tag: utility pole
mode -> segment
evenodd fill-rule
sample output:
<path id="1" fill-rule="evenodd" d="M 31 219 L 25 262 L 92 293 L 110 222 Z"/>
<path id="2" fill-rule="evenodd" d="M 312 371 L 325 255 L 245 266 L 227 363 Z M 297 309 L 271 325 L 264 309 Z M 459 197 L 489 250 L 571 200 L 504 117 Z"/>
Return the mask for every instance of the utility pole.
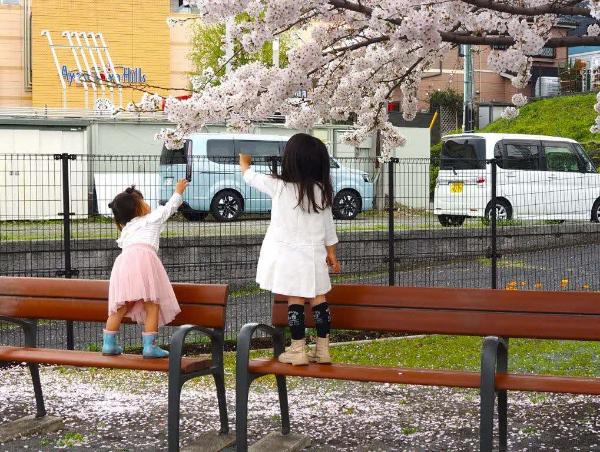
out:
<path id="1" fill-rule="evenodd" d="M 474 127 L 473 108 L 473 73 L 472 50 L 472 45 L 461 45 L 461 53 L 464 58 L 464 86 L 463 109 L 463 132 L 473 132 Z"/>

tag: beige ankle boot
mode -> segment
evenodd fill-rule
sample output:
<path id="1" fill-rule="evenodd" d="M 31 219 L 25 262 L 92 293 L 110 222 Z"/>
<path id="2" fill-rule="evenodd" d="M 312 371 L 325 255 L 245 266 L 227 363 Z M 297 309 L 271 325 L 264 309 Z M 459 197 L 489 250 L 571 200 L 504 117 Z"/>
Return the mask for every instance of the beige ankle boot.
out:
<path id="1" fill-rule="evenodd" d="M 285 352 L 279 355 L 278 360 L 283 363 L 286 363 L 294 365 L 308 365 L 309 363 L 308 356 L 306 350 L 306 342 L 305 338 L 300 340 L 292 340 L 290 347 L 287 348 Z"/>
<path id="2" fill-rule="evenodd" d="M 324 338 L 317 337 L 316 341 L 316 345 L 314 349 L 309 352 L 308 357 L 310 361 L 322 364 L 331 364 L 331 359 L 329 351 L 329 334 Z"/>

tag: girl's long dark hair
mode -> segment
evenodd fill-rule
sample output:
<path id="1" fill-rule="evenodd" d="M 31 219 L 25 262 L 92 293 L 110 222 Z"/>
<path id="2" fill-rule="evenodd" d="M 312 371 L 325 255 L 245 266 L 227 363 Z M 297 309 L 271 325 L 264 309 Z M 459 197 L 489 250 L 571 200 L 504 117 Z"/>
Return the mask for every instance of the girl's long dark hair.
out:
<path id="1" fill-rule="evenodd" d="M 299 133 L 294 135 L 288 140 L 283 153 L 282 170 L 279 178 L 286 183 L 295 183 L 298 187 L 298 206 L 309 212 L 318 212 L 332 206 L 333 200 L 333 190 L 330 172 L 330 156 L 324 143 L 319 139 L 304 133 Z M 320 199 L 316 199 L 320 191 Z"/>

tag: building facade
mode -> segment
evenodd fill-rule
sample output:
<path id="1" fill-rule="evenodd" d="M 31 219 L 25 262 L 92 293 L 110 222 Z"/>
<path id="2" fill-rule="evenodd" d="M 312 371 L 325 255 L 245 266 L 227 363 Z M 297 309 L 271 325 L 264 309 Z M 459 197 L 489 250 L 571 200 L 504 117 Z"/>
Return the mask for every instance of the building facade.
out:
<path id="1" fill-rule="evenodd" d="M 169 17 L 189 14 L 189 10 L 180 7 L 181 2 L 166 0 L 143 1 L 135 0 L 26 0 L 0 0 L 0 23 L 4 24 L 0 32 L 0 107 L 93 108 L 99 98 L 118 107 L 140 99 L 144 89 L 161 94 L 184 95 L 189 87 L 189 74 L 193 69 L 189 61 L 190 37 L 185 25 L 170 29 L 166 21 Z"/>

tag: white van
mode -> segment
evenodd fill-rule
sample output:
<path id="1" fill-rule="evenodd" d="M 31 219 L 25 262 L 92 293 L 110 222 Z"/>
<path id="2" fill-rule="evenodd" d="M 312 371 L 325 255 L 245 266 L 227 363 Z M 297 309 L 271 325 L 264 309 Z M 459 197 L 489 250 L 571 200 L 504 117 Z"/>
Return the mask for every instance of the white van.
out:
<path id="1" fill-rule="evenodd" d="M 497 163 L 496 213 L 498 219 L 547 220 L 587 220 L 598 222 L 600 215 L 600 175 L 580 144 L 573 140 L 564 138 L 532 135 L 473 133 L 443 136 L 439 171 L 434 194 L 434 212 L 443 226 L 461 226 L 467 217 L 489 217 L 491 210 L 492 177 L 490 160 L 495 159 Z"/>

